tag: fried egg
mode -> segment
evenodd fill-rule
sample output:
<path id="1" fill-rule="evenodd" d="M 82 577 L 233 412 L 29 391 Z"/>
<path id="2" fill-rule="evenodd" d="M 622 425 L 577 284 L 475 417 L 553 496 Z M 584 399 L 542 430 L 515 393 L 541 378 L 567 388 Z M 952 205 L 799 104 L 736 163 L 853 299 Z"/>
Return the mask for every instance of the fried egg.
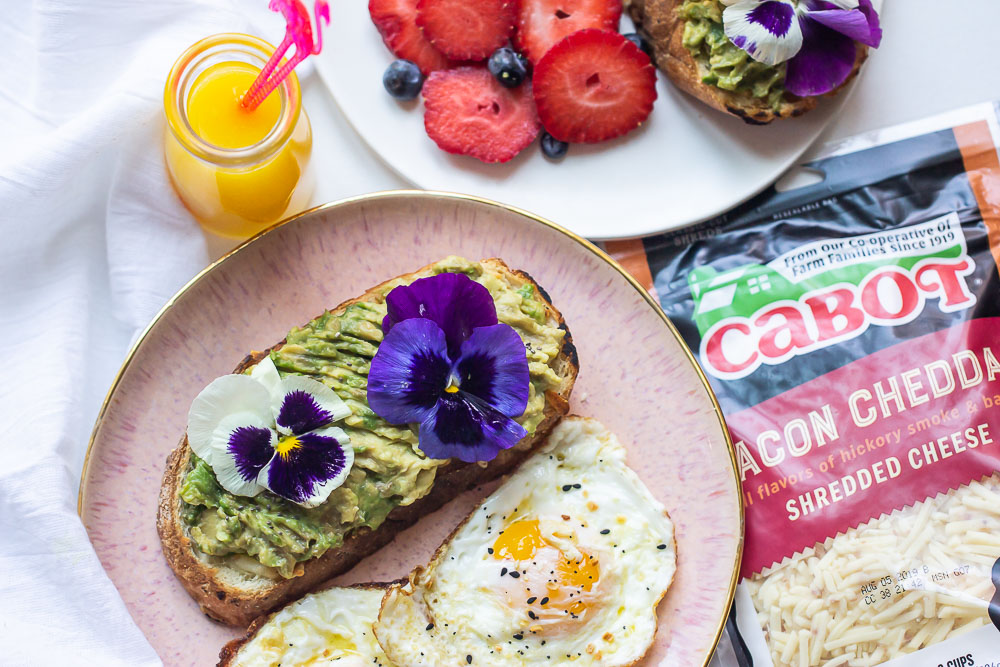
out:
<path id="1" fill-rule="evenodd" d="M 656 607 L 671 583 L 677 566 L 673 527 L 665 509 L 625 464 L 625 450 L 616 437 L 594 420 L 567 418 L 554 430 L 545 446 L 525 463 L 476 509 L 437 552 L 428 567 L 415 570 L 407 583 L 389 588 L 373 630 L 386 655 L 399 666 L 562 664 L 624 666 L 639 661 L 653 642 L 657 624 Z"/>
<path id="2" fill-rule="evenodd" d="M 238 648 L 232 662 L 226 664 L 232 667 L 272 667 L 297 665 L 344 667 L 395 667 L 387 658 L 373 635 L 372 626 L 376 618 L 386 588 L 372 585 L 363 587 L 332 588 L 309 595 L 277 612 L 244 644 Z"/>

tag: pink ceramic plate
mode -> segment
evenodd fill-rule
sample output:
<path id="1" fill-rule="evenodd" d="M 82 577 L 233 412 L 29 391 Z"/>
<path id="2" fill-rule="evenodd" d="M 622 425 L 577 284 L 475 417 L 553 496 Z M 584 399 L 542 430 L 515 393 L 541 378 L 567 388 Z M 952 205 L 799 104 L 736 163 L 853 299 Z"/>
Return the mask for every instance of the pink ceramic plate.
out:
<path id="1" fill-rule="evenodd" d="M 206 619 L 167 568 L 155 529 L 157 499 L 166 455 L 180 440 L 191 400 L 215 377 L 231 372 L 247 351 L 270 346 L 294 326 L 392 276 L 408 272 L 452 253 L 471 258 L 499 257 L 536 277 L 566 318 L 580 355 L 580 373 L 572 398 L 572 412 L 601 420 L 629 447 L 629 463 L 670 512 L 676 525 L 679 559 L 676 580 L 659 608 L 660 623 L 655 645 L 643 665 L 697 666 L 708 662 L 731 604 L 742 544 L 742 508 L 732 450 L 716 402 L 687 348 L 652 299 L 615 263 L 588 242 L 524 212 L 474 198 L 422 192 L 394 192 L 363 197 L 321 207 L 288 221 L 244 245 L 197 277 L 167 305 L 142 336 L 123 367 L 97 422 L 81 484 L 80 513 L 102 562 L 140 628 L 167 665 L 214 665 L 221 646 L 239 632 Z M 426 560 L 451 529 L 478 501 L 477 492 L 469 492 L 399 535 L 394 542 L 339 579 L 346 582 L 396 579 Z"/>

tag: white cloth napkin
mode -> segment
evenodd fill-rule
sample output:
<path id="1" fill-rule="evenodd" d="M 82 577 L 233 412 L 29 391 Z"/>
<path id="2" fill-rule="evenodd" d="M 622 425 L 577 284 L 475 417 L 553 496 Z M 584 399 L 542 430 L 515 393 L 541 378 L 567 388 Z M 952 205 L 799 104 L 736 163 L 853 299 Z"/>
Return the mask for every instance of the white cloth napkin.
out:
<path id="1" fill-rule="evenodd" d="M 96 557 L 76 512 L 78 481 L 94 417 L 133 337 L 179 287 L 210 261 L 211 245 L 169 187 L 162 158 L 162 94 L 167 71 L 183 49 L 204 36 L 223 31 L 252 32 L 280 42 L 284 22 L 267 11 L 266 0 L 236 2 L 200 0 L 0 0 L 0 343 L 0 663 L 4 665 L 159 665 L 159 660 L 134 623 Z"/>

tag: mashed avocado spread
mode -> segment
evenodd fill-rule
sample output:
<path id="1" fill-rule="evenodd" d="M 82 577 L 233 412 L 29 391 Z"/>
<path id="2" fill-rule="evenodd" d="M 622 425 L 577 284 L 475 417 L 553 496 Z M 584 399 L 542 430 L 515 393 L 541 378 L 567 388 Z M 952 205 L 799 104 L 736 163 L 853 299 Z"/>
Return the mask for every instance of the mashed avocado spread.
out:
<path id="1" fill-rule="evenodd" d="M 351 408 L 352 414 L 339 425 L 349 434 L 355 453 L 355 463 L 345 483 L 333 492 L 326 503 L 309 510 L 265 491 L 253 498 L 232 495 L 220 486 L 210 466 L 193 455 L 181 488 L 181 517 L 195 546 L 205 554 L 217 557 L 243 555 L 239 562 L 254 565 L 254 560 L 284 578 L 295 576 L 297 564 L 339 546 L 350 532 L 364 526 L 375 530 L 395 507 L 408 505 L 427 494 L 433 485 L 437 468 L 448 461 L 426 458 L 418 447 L 417 426 L 394 426 L 381 419 L 366 405 L 368 367 L 382 339 L 381 323 L 386 313 L 384 295 L 404 281 L 388 283 L 376 301 L 354 303 L 338 316 L 328 312 L 288 334 L 285 345 L 270 355 L 281 375 L 302 374 L 329 385 Z M 543 418 L 546 391 L 558 386 L 561 381 L 551 367 L 559 353 L 564 332 L 546 322 L 546 311 L 532 285 L 514 286 L 506 277 L 478 263 L 451 256 L 433 266 L 433 273 L 460 272 L 486 286 L 495 301 L 499 321 L 514 327 L 526 345 L 531 385 L 527 410 L 517 420 L 531 435 Z"/>
<path id="2" fill-rule="evenodd" d="M 738 94 L 745 94 L 765 102 L 773 109 L 779 108 L 783 100 L 786 67 L 784 63 L 777 66 L 769 66 L 754 60 L 744 51 L 733 44 L 725 35 L 722 19 L 723 6 L 719 0 L 686 0 L 677 10 L 681 18 L 685 20 L 683 43 L 700 67 L 703 75 L 702 82 Z"/>

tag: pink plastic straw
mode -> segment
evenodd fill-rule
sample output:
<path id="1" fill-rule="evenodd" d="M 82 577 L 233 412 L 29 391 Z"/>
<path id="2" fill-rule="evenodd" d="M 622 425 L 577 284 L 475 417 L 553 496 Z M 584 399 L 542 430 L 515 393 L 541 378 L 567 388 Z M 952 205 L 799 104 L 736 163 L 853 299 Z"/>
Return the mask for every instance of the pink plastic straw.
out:
<path id="1" fill-rule="evenodd" d="M 326 0 L 316 0 L 314 7 L 316 19 L 316 40 L 314 45 L 312 27 L 308 11 L 300 0 L 270 0 L 269 9 L 282 13 L 286 21 L 286 33 L 284 38 L 241 100 L 241 105 L 251 111 L 258 107 L 292 71 L 301 62 L 311 54 L 319 54 L 322 48 L 322 22 L 330 23 L 329 7 Z M 277 66 L 293 44 L 296 48 L 294 55 L 280 67 Z"/>

